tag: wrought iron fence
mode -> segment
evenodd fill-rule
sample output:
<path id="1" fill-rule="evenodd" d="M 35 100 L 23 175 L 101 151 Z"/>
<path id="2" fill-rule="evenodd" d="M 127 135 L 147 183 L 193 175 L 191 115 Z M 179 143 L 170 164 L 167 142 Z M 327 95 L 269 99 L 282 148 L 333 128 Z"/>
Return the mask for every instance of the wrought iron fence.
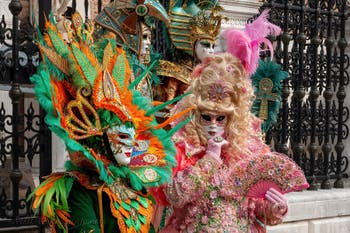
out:
<path id="1" fill-rule="evenodd" d="M 349 66 L 349 56 L 344 52 L 347 45 L 345 34 L 345 25 L 347 18 L 347 0 L 291 0 L 277 0 L 275 1 L 264 1 L 261 11 L 266 8 L 271 8 L 270 20 L 283 29 L 283 34 L 277 38 L 276 59 L 289 74 L 289 79 L 284 81 L 282 97 L 282 106 L 277 126 L 270 131 L 268 138 L 273 141 L 277 150 L 287 154 L 297 162 L 304 170 L 310 183 L 310 189 L 317 189 L 319 181 L 323 189 L 331 188 L 330 180 L 335 180 L 334 187 L 339 188 L 345 187 L 342 178 L 347 177 L 346 170 L 348 166 L 348 156 L 343 154 L 344 148 L 344 140 L 349 136 L 349 129 L 345 123 L 349 118 L 349 108 L 343 104 L 346 96 L 345 88 L 349 83 L 349 74 L 347 70 Z"/>
<path id="2" fill-rule="evenodd" d="M 44 123 L 43 118 L 44 114 L 35 100 L 31 88 L 29 78 L 35 71 L 39 61 L 39 55 L 38 50 L 33 40 L 34 34 L 32 28 L 19 28 L 19 14 L 22 10 L 22 6 L 19 0 L 10 2 L 9 7 L 12 14 L 12 28 L 8 27 L 3 15 L 0 22 L 0 83 L 2 94 L 5 93 L 0 103 L 0 171 L 1 175 L 0 192 L 0 228 L 8 228 L 8 232 L 12 231 L 7 227 L 17 227 L 15 232 L 19 232 L 18 227 L 25 231 L 36 229 L 43 232 L 39 217 L 34 215 L 30 208 L 30 204 L 27 198 L 34 186 L 34 182 L 30 167 L 35 159 L 40 160 L 39 178 L 51 172 L 51 135 Z M 49 12 L 51 5 L 51 1 L 39 1 L 39 7 L 42 20 L 44 14 Z"/>

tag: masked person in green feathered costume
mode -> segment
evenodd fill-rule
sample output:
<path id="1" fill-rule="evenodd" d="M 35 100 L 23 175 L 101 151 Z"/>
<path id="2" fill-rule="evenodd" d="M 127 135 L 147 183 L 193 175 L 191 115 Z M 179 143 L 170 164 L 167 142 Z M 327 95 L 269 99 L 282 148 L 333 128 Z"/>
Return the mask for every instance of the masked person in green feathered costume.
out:
<path id="1" fill-rule="evenodd" d="M 145 75 L 146 71 L 131 82 L 133 74 L 129 66 L 124 50 L 117 46 L 115 40 L 107 39 L 91 42 L 91 27 L 82 23 L 78 32 L 74 26 L 68 42 L 64 41 L 52 20 L 45 25 L 47 33 L 43 36 L 38 31 L 38 43 L 43 59 L 37 72 L 31 79 L 34 84 L 37 98 L 46 113 L 45 121 L 51 130 L 63 140 L 69 152 L 70 159 L 66 164 L 66 171 L 49 175 L 35 190 L 31 195 L 34 210 L 40 209 L 43 221 L 50 223 L 52 232 L 149 232 L 151 228 L 150 223 L 153 211 L 151 198 L 146 190 L 150 187 L 156 187 L 168 180 L 175 162 L 173 157 L 175 153 L 174 146 L 170 138 L 177 129 L 166 132 L 163 128 L 172 118 L 160 125 L 155 121 L 154 113 L 169 103 L 156 106 L 149 99 L 144 97 L 134 88 Z"/>

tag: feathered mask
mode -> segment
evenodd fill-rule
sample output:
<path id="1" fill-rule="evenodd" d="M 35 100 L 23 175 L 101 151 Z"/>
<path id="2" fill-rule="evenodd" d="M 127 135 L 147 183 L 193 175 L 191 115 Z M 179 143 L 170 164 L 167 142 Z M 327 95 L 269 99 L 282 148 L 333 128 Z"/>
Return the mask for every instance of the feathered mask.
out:
<path id="1" fill-rule="evenodd" d="M 242 30 L 235 28 L 231 28 L 227 29 L 223 32 L 223 36 L 226 40 L 227 44 L 227 52 L 229 52 L 236 57 L 240 59 L 245 69 L 249 75 L 253 74 L 256 70 L 258 66 L 259 57 L 260 53 L 260 45 L 263 43 L 267 45 L 271 53 L 271 57 L 273 57 L 273 47 L 270 41 L 264 37 L 270 35 L 277 36 L 281 33 L 281 29 L 277 26 L 267 21 L 269 10 L 264 10 L 258 18 L 251 23 L 246 25 L 244 29 Z"/>

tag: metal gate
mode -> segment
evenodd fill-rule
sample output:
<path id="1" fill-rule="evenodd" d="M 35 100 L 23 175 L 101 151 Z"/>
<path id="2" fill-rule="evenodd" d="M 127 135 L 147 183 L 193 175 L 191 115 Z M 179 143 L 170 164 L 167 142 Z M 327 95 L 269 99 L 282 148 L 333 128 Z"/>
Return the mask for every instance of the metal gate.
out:
<path id="1" fill-rule="evenodd" d="M 289 79 L 284 81 L 282 96 L 282 106 L 277 126 L 270 131 L 268 139 L 273 142 L 277 150 L 287 154 L 303 168 L 310 184 L 310 189 L 317 189 L 320 183 L 320 188 L 327 189 L 332 187 L 330 180 L 334 180 L 333 186 L 337 188 L 344 187 L 343 177 L 347 177 L 346 170 L 348 166 L 348 155 L 344 155 L 344 140 L 349 136 L 349 129 L 345 123 L 349 118 L 349 108 L 343 104 L 346 96 L 345 88 L 349 83 L 349 57 L 345 52 L 347 45 L 345 34 L 345 26 L 347 18 L 347 0 L 277 0 L 275 1 L 264 1 L 262 9 L 271 8 L 270 20 L 283 29 L 283 34 L 277 38 L 276 59 L 289 74 Z"/>
<path id="2" fill-rule="evenodd" d="M 32 27 L 25 27 L 23 22 L 19 26 L 19 14 L 22 10 L 22 6 L 19 0 L 10 2 L 9 7 L 12 14 L 12 28 L 7 27 L 6 21 L 3 15 L 0 22 L 0 88 L 2 96 L 0 103 L 0 171 L 1 175 L 0 190 L 0 232 L 28 232 L 37 231 L 44 232 L 40 222 L 40 218 L 34 215 L 30 208 L 30 203 L 26 200 L 34 185 L 33 173 L 35 173 L 32 166 L 35 160 L 38 164 L 37 178 L 41 177 L 51 172 L 51 135 L 44 122 L 44 113 L 40 108 L 34 97 L 33 91 L 30 84 L 29 77 L 34 73 L 39 62 L 39 55 L 38 50 L 33 40 L 34 32 Z M 42 19 L 45 12 L 48 13 L 51 5 L 51 1 L 39 1 L 39 7 Z M 39 25 L 42 26 L 43 19 Z"/>

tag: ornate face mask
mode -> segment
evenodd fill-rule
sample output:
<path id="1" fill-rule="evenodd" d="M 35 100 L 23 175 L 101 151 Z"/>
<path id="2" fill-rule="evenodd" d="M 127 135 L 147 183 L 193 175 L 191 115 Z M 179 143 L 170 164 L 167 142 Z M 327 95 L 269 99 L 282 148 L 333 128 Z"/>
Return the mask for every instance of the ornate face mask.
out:
<path id="1" fill-rule="evenodd" d="M 218 13 L 223 9 L 212 1 L 206 1 L 212 6 L 199 6 L 202 4 L 197 4 L 193 1 L 190 3 L 186 1 L 177 1 L 176 5 L 172 0 L 173 4 L 169 4 L 171 8 L 169 14 L 170 20 L 170 24 L 168 28 L 170 37 L 174 45 L 177 49 L 182 50 L 191 55 L 191 56 L 195 56 L 196 48 L 196 42 L 203 39 L 204 40 L 215 42 L 218 35 L 220 31 L 222 16 Z"/>
<path id="2" fill-rule="evenodd" d="M 205 135 L 205 136 L 208 140 L 215 137 L 219 136 L 223 137 L 225 134 L 225 129 L 227 122 L 227 116 L 222 114 L 214 114 L 204 111 L 205 112 L 201 112 L 200 119 L 200 123 L 203 128 Z"/>
<path id="3" fill-rule="evenodd" d="M 120 165 L 128 165 L 130 164 L 132 152 L 135 145 L 135 129 L 132 127 L 127 127 L 124 125 L 117 125 L 119 126 L 114 126 L 108 129 L 106 133 L 108 137 L 110 144 L 111 149 L 116 160 Z"/>
<path id="4" fill-rule="evenodd" d="M 196 42 L 195 50 L 195 54 L 198 59 L 202 62 L 205 57 L 209 55 L 214 54 L 214 44 L 212 41 L 204 40 L 206 39 L 201 39 Z"/>
<path id="5" fill-rule="evenodd" d="M 141 43 L 140 54 L 141 62 L 146 63 L 148 63 L 150 59 L 150 54 L 151 38 L 151 32 L 149 28 L 144 24 L 142 24 L 142 34 Z"/>

